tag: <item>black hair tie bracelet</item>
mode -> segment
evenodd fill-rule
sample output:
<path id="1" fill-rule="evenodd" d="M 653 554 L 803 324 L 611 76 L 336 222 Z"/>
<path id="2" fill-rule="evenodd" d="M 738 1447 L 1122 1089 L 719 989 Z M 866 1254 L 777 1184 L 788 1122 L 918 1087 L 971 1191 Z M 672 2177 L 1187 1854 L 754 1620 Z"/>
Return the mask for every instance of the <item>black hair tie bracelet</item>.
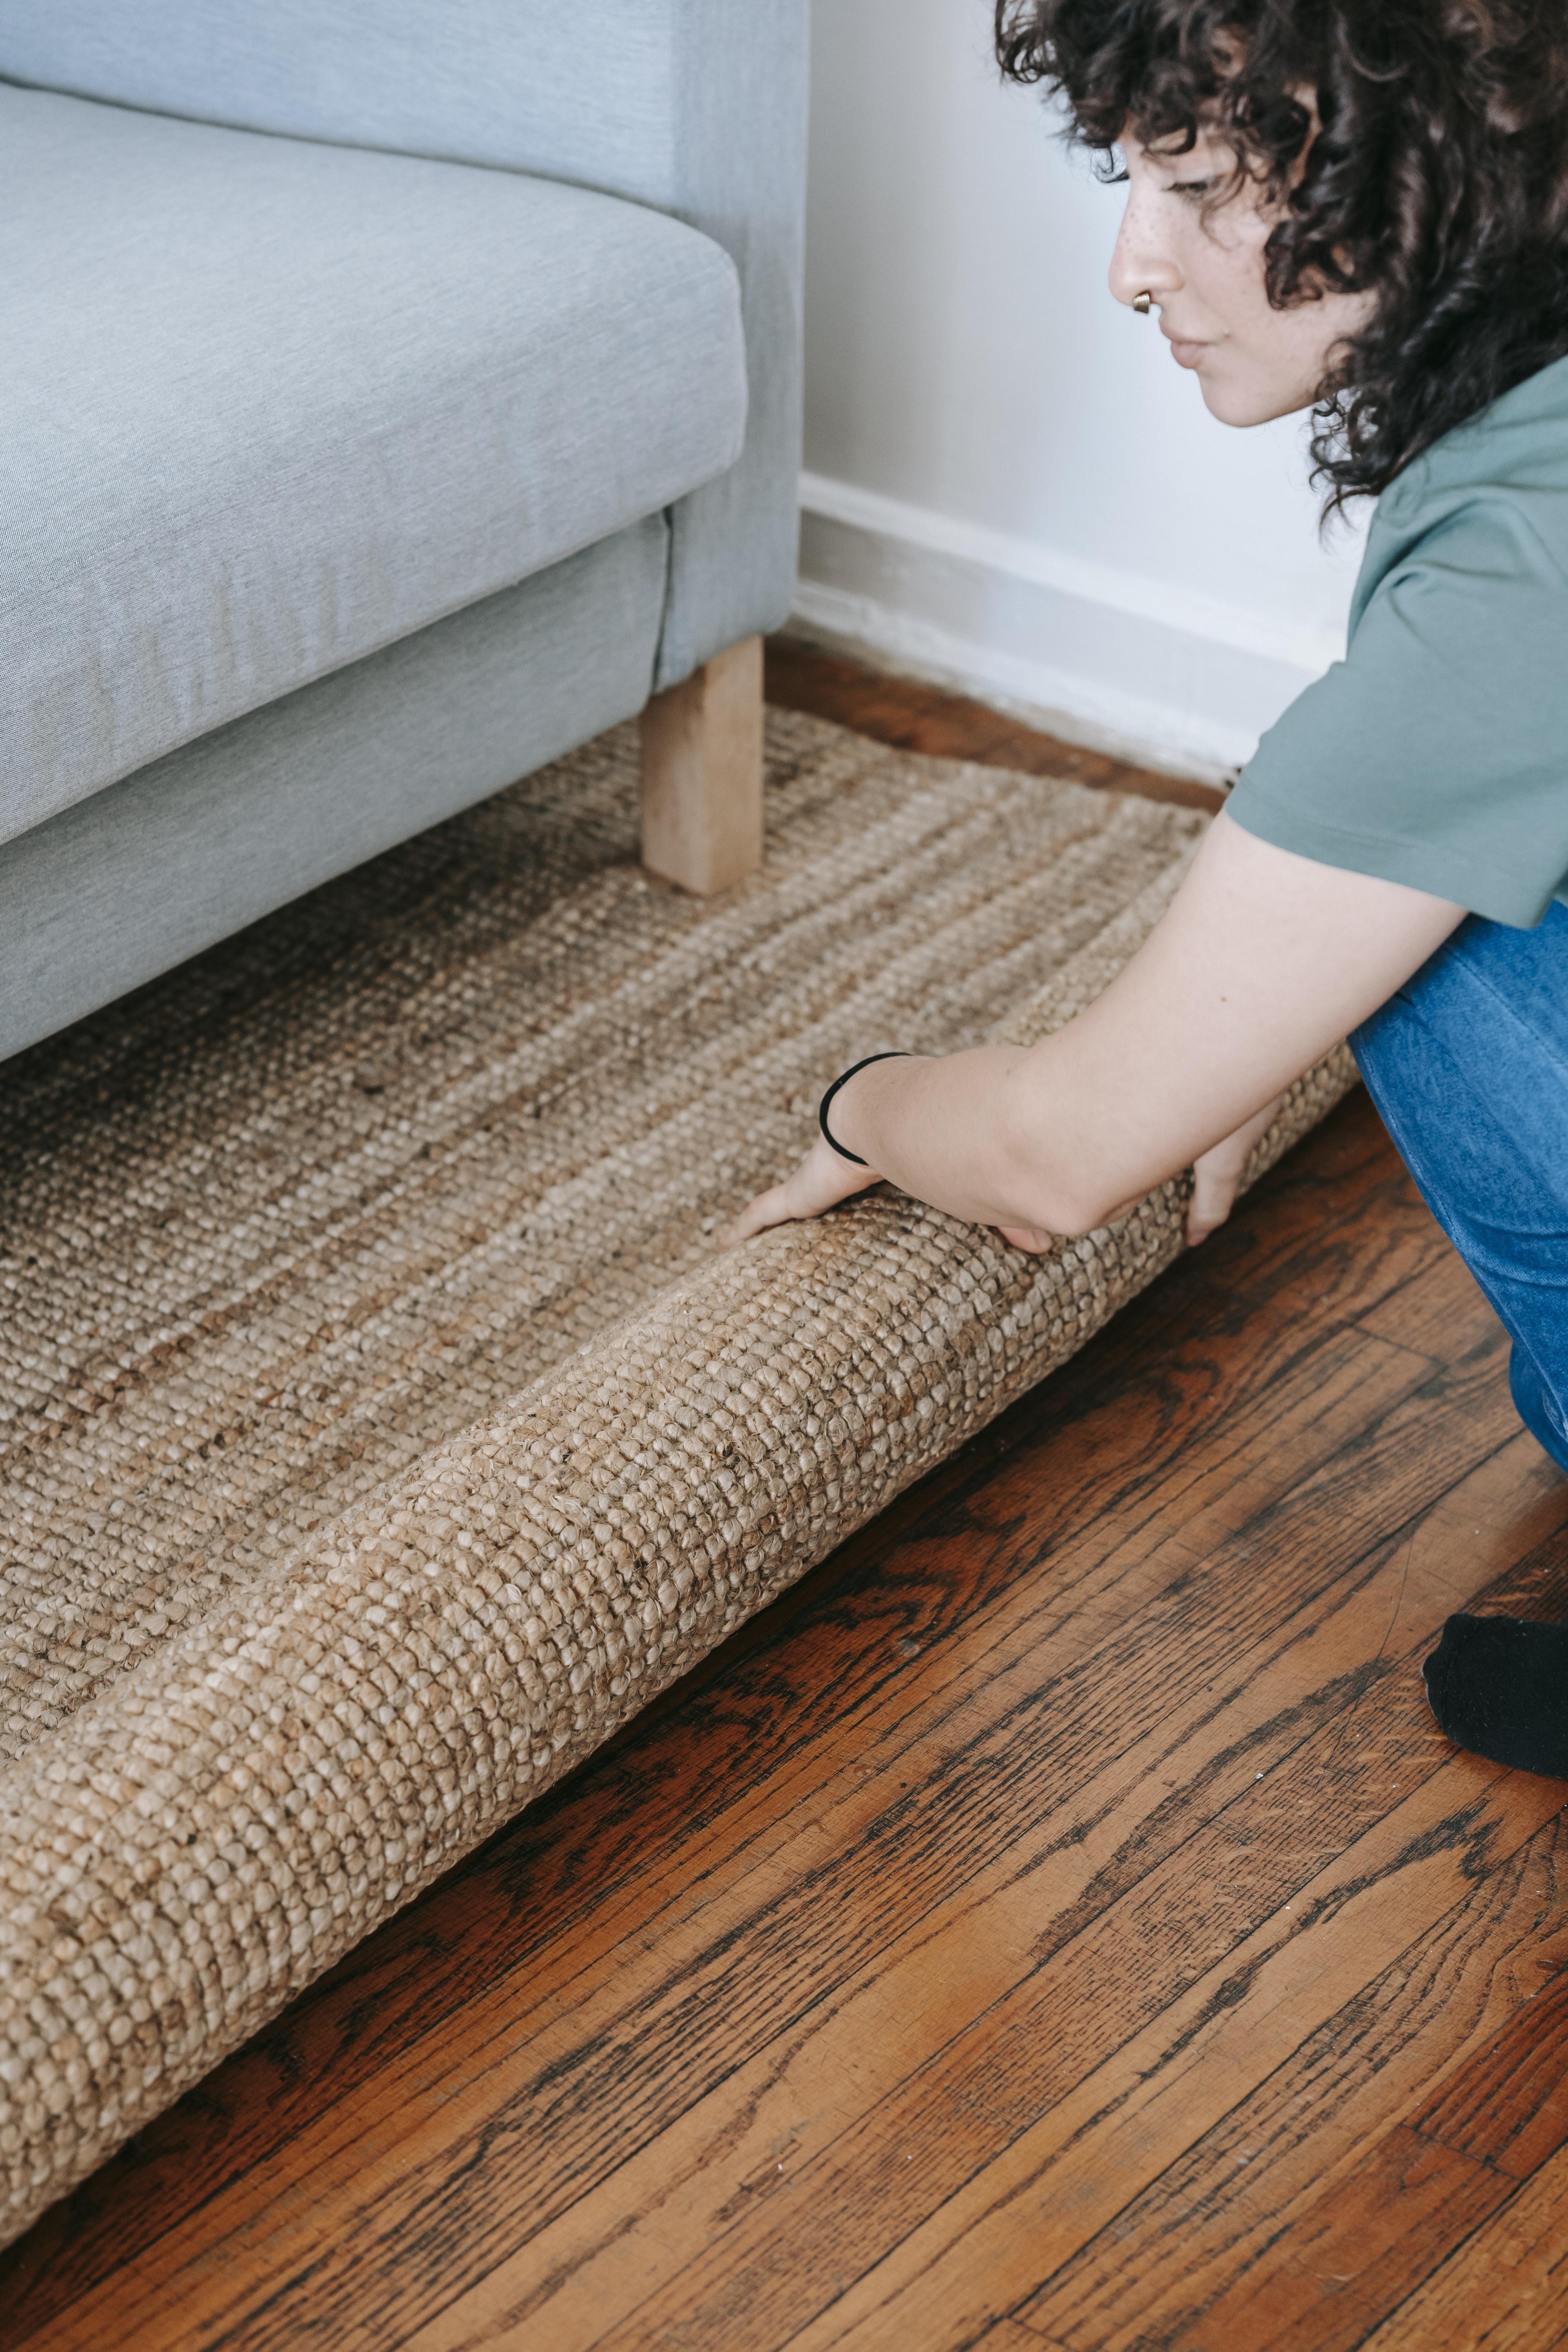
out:
<path id="1" fill-rule="evenodd" d="M 896 1050 L 873 1054 L 842 1073 L 832 1084 L 822 1097 L 818 1117 L 822 1136 L 835 1152 L 847 1160 L 862 1167 L 869 1165 L 862 1157 L 848 1150 L 835 1139 L 828 1126 L 827 1114 L 832 1102 L 842 1088 L 860 1071 L 877 1062 L 891 1058 L 910 1058 L 907 1051 Z"/>

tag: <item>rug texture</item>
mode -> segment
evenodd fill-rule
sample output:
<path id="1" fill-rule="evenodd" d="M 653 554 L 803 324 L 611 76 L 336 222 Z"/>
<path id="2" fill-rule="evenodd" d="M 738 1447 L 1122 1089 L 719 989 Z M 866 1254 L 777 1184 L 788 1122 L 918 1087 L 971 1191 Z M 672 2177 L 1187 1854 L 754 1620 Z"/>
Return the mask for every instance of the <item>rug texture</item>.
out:
<path id="1" fill-rule="evenodd" d="M 763 877 L 709 904 L 665 890 L 635 865 L 636 736 L 624 730 L 272 919 L 0 1071 L 4 1577 L 0 1591 L 0 2165 L 8 2236 L 243 2040 L 348 1948 L 578 1761 L 649 1697 L 1074 1349 L 1178 1253 L 1184 1187 L 1173 1182 L 1108 1229 L 1037 1259 L 886 1191 L 719 1258 L 714 1225 L 805 1148 L 821 1085 L 847 1062 L 885 1045 L 928 1051 L 1044 1034 L 1098 992 L 1158 919 L 1205 824 L 1178 808 L 892 752 L 813 719 L 770 715 L 770 856 Z M 1352 1075 L 1342 1055 L 1295 1088 L 1252 1176 L 1338 1099 Z"/>

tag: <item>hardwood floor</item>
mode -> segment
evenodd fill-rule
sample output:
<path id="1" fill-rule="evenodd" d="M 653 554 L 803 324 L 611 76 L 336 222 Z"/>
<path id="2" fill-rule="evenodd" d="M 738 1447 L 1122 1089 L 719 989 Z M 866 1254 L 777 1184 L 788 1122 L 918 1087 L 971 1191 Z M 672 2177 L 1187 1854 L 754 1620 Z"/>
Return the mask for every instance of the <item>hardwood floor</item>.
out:
<path id="1" fill-rule="evenodd" d="M 1500 1334 L 1359 1095 L 1081 1355 L 816 1572 L 563 1786 L 380 1933 L 1 2259 L 0 2343 L 39 2352 L 516 2347 L 608 2352 L 1436 2352 L 1568 2344 L 1568 1787 L 1483 1765 L 1447 1748 L 1426 1712 L 1418 1667 L 1446 1614 L 1466 1604 L 1568 1618 L 1568 1486 L 1517 1426 Z M 990 714 L 787 646 L 773 649 L 773 691 L 894 740 L 1136 785 L 1136 772 L 1052 747 Z"/>
<path id="2" fill-rule="evenodd" d="M 1111 756 L 1039 732 L 975 700 L 879 673 L 798 639 L 781 635 L 766 646 L 766 699 L 781 707 L 808 710 L 886 742 L 939 756 L 965 759 L 1027 772 L 1066 776 L 1094 787 L 1125 791 L 1212 812 L 1222 804 L 1223 794 L 1212 785 L 1134 766 Z"/>

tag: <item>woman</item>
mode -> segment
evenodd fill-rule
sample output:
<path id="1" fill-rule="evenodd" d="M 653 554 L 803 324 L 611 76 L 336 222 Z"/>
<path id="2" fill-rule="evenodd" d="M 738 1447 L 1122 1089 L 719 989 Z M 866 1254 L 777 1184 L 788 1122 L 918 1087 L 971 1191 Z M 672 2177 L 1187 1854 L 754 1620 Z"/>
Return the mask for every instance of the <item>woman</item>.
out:
<path id="1" fill-rule="evenodd" d="M 1227 1217 L 1244 1163 L 1283 1088 L 1348 1033 L 1365 1082 L 1417 1183 L 1510 1332 L 1513 1399 L 1541 1444 L 1568 1469 L 1568 20 L 1558 0 L 997 0 L 1003 68 L 1065 98 L 1078 139 L 1121 165 L 1129 196 L 1110 277 L 1113 294 L 1159 324 L 1215 417 L 1238 427 L 1314 407 L 1314 454 L 1333 505 L 1380 494 L 1352 610 L 1350 653 L 1266 736 L 1157 931 L 1094 1006 L 1041 1045 L 862 1064 L 829 1091 L 818 1141 L 792 1178 L 750 1204 L 726 1240 L 821 1212 L 881 1179 L 1032 1251 L 1097 1227 L 1177 1171 L 1194 1169 L 1188 1238 L 1198 1243 Z M 1568 1628 L 1455 1618 L 1426 1672 L 1437 1719 L 1460 1743 L 1502 1761 L 1568 1775 Z"/>

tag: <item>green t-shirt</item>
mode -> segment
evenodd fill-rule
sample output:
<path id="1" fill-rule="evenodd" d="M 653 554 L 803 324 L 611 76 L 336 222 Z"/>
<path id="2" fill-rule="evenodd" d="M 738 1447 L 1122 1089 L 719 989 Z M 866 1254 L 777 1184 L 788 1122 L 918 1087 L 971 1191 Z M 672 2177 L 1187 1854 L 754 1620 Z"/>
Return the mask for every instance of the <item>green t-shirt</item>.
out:
<path id="1" fill-rule="evenodd" d="M 1377 507 L 1352 604 L 1348 656 L 1304 692 L 1264 739 L 1228 801 L 1229 814 L 1254 835 L 1322 863 L 1403 883 L 1511 926 L 1533 927 L 1555 898 L 1568 898 L 1568 358 L 1551 364 L 1437 443 L 1395 478 Z"/>

